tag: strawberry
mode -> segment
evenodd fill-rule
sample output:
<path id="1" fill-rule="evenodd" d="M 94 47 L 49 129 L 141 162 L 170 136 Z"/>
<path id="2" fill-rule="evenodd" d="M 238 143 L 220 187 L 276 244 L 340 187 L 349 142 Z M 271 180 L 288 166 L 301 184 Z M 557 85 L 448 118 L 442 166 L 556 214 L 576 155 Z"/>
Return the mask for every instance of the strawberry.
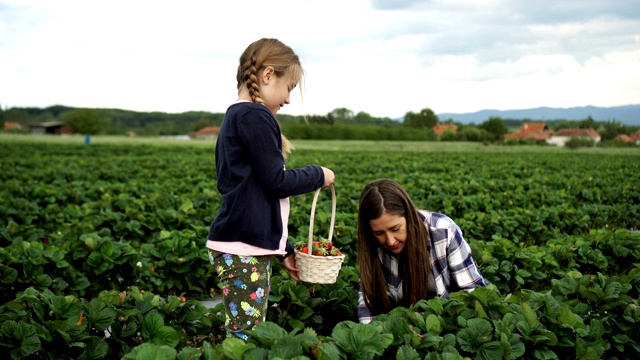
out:
<path id="1" fill-rule="evenodd" d="M 322 238 L 316 238 L 320 240 L 312 241 L 312 245 L 313 246 L 309 247 L 307 242 L 297 242 L 294 247 L 299 251 L 306 254 L 311 254 L 315 256 L 338 256 L 342 255 L 339 249 L 332 244 L 329 240 Z"/>

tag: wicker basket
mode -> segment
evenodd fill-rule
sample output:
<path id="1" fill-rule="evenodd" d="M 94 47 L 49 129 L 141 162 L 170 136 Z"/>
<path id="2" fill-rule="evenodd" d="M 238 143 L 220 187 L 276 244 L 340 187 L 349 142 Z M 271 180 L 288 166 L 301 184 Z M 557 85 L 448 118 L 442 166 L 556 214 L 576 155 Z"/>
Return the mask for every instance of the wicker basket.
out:
<path id="1" fill-rule="evenodd" d="M 335 283 L 345 255 L 335 256 L 317 256 L 300 252 L 301 251 L 295 250 L 296 258 L 296 263 L 299 270 L 298 275 L 301 280 L 306 282 L 322 284 L 326 284 Z M 315 213 L 317 200 L 321 189 L 317 189 L 315 193 L 312 204 L 309 229 L 309 239 L 308 248 L 311 249 L 313 242 L 313 234 Z M 335 221 L 336 209 L 336 197 L 335 188 L 331 184 L 332 200 L 332 209 L 328 241 L 331 242 L 333 234 Z"/>

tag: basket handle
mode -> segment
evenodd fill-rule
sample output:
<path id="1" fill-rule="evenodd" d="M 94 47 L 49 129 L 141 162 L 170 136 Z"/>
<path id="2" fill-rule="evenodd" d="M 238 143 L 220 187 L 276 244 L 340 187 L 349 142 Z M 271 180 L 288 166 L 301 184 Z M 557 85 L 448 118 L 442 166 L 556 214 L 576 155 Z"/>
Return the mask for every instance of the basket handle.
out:
<path id="1" fill-rule="evenodd" d="M 319 194 L 322 188 L 318 188 L 315 193 L 312 204 L 310 220 L 309 231 L 309 237 L 308 244 L 309 254 L 312 255 L 311 252 L 313 241 L 313 234 L 314 222 L 316 206 Z M 332 209 L 330 225 L 328 240 L 331 244 L 333 234 L 335 221 L 336 211 L 336 194 L 335 189 L 333 184 L 330 185 L 332 196 Z"/>

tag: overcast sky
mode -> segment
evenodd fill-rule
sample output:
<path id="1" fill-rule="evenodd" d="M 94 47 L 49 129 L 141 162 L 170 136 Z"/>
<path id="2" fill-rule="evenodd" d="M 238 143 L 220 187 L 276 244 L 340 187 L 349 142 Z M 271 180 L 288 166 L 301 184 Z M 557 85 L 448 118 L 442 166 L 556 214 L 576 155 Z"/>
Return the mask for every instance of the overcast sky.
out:
<path id="1" fill-rule="evenodd" d="M 430 0 L 302 0 L 182 1 L 0 0 L 0 104 L 1 108 L 52 105 L 171 112 L 198 111 L 223 112 L 237 97 L 235 76 L 239 56 L 248 44 L 262 37 L 276 37 L 297 51 L 307 73 L 303 96 L 294 91 L 291 104 L 280 111 L 289 115 L 325 114 L 338 107 L 379 117 L 399 118 L 407 112 L 430 108 L 437 114 L 447 112 L 461 113 L 489 109 L 507 110 L 537 107 L 612 106 L 640 104 L 640 4 L 638 0 Z"/>

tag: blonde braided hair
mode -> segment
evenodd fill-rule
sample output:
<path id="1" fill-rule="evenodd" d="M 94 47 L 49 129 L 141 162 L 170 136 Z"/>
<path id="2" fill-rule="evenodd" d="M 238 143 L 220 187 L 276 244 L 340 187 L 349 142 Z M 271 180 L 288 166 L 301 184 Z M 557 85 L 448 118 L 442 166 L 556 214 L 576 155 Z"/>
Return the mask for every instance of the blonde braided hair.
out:
<path id="1" fill-rule="evenodd" d="M 256 103 L 265 104 L 260 95 L 258 78 L 260 71 L 271 65 L 277 77 L 288 75 L 297 83 L 302 81 L 304 76 L 304 71 L 300 63 L 299 58 L 291 48 L 280 41 L 276 39 L 263 38 L 254 42 L 247 47 L 241 56 L 236 78 L 237 80 L 237 89 L 240 91 L 244 85 L 249 91 L 252 102 Z M 282 153 L 285 158 L 290 154 L 293 149 L 293 144 L 282 134 Z"/>

